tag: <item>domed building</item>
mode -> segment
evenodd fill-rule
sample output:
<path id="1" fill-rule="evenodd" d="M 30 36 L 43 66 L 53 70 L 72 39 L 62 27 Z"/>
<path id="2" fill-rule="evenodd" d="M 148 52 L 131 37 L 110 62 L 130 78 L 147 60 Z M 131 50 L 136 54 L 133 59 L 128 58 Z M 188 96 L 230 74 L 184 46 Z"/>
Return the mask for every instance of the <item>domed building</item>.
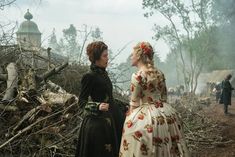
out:
<path id="1" fill-rule="evenodd" d="M 40 32 L 36 23 L 32 21 L 33 17 L 33 16 L 28 9 L 24 16 L 26 20 L 21 23 L 17 32 L 16 33 L 17 40 L 17 44 L 11 45 L 0 45 L 0 65 L 8 64 L 10 62 L 15 62 L 19 60 L 26 65 L 35 69 L 39 69 L 40 68 L 42 70 L 49 69 L 55 65 L 63 62 L 68 59 L 56 53 L 51 51 L 51 48 L 46 48 L 42 47 L 41 42 L 41 37 L 42 33 Z"/>
<path id="2" fill-rule="evenodd" d="M 33 19 L 33 15 L 28 11 L 25 13 L 24 18 L 27 20 L 23 22 L 22 22 L 17 32 L 16 31 L 17 39 L 17 43 L 25 48 L 33 49 L 42 47 L 41 46 L 41 33 L 38 28 L 37 24 L 35 22 L 31 21 Z"/>

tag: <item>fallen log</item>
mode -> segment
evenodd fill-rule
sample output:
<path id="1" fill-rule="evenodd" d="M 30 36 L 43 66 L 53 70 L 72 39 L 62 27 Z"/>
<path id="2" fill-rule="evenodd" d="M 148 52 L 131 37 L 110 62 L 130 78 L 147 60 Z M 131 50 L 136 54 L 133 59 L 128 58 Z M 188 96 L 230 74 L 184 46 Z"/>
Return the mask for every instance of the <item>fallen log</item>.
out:
<path id="1" fill-rule="evenodd" d="M 53 68 L 49 70 L 43 74 L 36 77 L 40 80 L 38 81 L 41 81 L 46 80 L 47 79 L 55 74 L 56 74 L 62 70 L 67 66 L 68 66 L 68 62 L 65 63 L 60 66 Z"/>
<path id="2" fill-rule="evenodd" d="M 52 92 L 63 93 L 67 93 L 63 88 L 49 80 L 49 82 L 48 80 L 46 85 L 48 86 L 48 89 L 49 87 Z"/>
<path id="3" fill-rule="evenodd" d="M 53 105 L 54 104 L 62 105 L 67 103 L 68 102 L 72 99 L 76 97 L 75 96 L 69 93 L 56 93 L 48 91 L 44 91 L 43 96 L 49 104 Z"/>

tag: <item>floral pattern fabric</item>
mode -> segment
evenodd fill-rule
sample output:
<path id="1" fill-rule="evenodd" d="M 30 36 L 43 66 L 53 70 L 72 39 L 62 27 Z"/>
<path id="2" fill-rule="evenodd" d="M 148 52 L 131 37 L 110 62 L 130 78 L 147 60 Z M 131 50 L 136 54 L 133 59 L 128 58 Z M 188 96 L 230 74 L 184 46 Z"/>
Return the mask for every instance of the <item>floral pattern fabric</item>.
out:
<path id="1" fill-rule="evenodd" d="M 142 71 L 137 72 L 132 75 L 131 84 L 131 90 L 130 105 L 137 107 L 130 112 L 127 113 L 126 118 L 124 125 L 119 157 L 189 157 L 188 151 L 186 146 L 181 128 L 181 125 L 176 112 L 170 105 L 166 103 L 167 95 L 164 74 L 157 70 L 154 76 L 150 73 Z"/>

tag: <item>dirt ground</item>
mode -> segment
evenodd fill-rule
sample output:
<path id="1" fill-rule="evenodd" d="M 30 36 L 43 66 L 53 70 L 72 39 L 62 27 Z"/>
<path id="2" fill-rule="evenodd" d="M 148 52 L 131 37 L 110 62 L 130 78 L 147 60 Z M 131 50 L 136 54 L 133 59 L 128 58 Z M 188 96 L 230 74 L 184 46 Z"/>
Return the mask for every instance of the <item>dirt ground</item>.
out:
<path id="1" fill-rule="evenodd" d="M 208 149 L 203 148 L 199 149 L 202 150 L 196 154 L 198 155 L 193 155 L 193 157 L 235 157 L 235 98 L 232 99 L 232 104 L 228 109 L 229 115 L 225 115 L 223 109 L 223 104 L 219 104 L 214 101 L 213 102 L 210 106 L 205 108 L 204 111 L 206 115 L 210 118 L 214 119 L 217 123 L 222 128 L 220 131 L 222 136 L 225 141 L 232 140 L 232 142 L 228 144 L 218 144 L 216 147 Z"/>

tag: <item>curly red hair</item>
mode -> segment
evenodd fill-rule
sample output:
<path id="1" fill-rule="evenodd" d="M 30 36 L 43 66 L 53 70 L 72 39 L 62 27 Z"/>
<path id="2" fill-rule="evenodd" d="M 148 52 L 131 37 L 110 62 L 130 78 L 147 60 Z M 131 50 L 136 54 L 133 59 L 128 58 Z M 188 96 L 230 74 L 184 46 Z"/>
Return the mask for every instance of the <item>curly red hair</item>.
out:
<path id="1" fill-rule="evenodd" d="M 93 42 L 89 44 L 88 45 L 86 49 L 87 53 L 88 56 L 91 63 L 95 63 L 96 60 L 99 60 L 103 51 L 108 49 L 108 47 L 104 42 L 100 41 L 97 41 Z"/>

